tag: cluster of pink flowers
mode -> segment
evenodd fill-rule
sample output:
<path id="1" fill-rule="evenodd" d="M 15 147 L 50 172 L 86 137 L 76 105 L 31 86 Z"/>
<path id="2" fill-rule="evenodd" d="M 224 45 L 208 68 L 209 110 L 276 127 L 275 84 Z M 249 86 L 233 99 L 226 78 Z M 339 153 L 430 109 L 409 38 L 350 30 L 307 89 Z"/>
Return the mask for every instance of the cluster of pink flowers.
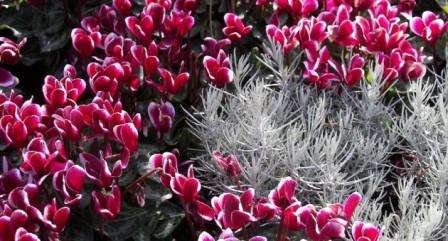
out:
<path id="1" fill-rule="evenodd" d="M 21 153 L 21 162 L 18 168 L 10 168 L 8 161 L 4 160 L 2 175 L 0 176 L 1 190 L 0 197 L 1 205 L 0 209 L 2 224 L 8 227 L 3 240 L 21 240 L 20 236 L 29 237 L 38 240 L 37 234 L 57 240 L 69 217 L 70 206 L 79 204 L 84 190 L 84 185 L 88 180 L 97 187 L 91 192 L 93 208 L 103 219 L 114 218 L 119 213 L 121 205 L 120 191 L 116 181 L 128 164 L 131 153 L 137 150 L 138 134 L 141 124 L 141 119 L 139 113 L 133 117 L 123 110 L 120 101 L 113 101 L 103 92 L 99 92 L 90 104 L 77 104 L 78 100 L 86 89 L 85 81 L 76 77 L 76 69 L 68 64 L 64 70 L 64 75 L 60 80 L 53 76 L 46 76 L 43 92 L 47 104 L 39 105 L 29 100 L 25 101 L 23 97 L 12 92 L 8 95 L 0 93 L 0 140 L 2 144 Z M 83 143 L 104 139 L 107 144 L 93 155 L 84 151 Z M 54 194 L 47 192 L 44 199 L 38 198 L 43 192 L 48 179 L 53 187 L 63 198 L 63 207 L 58 207 Z M 111 161 L 115 161 L 113 167 L 109 167 Z"/>
<path id="2" fill-rule="evenodd" d="M 281 241 L 288 240 L 288 234 L 295 232 L 302 232 L 309 240 L 318 241 L 326 241 L 341 238 L 346 238 L 346 229 L 351 226 L 352 232 L 352 237 L 354 241 L 364 240 L 377 241 L 381 233 L 380 229 L 370 224 L 358 221 L 351 225 L 352 217 L 362 199 L 360 193 L 353 193 L 342 203 L 331 204 L 320 208 L 312 204 L 303 205 L 295 196 L 297 182 L 289 177 L 281 179 L 277 187 L 272 190 L 267 197 L 257 196 L 253 188 L 247 188 L 238 195 L 233 193 L 226 192 L 211 198 L 211 206 L 200 200 L 201 183 L 194 175 L 193 166 L 188 167 L 187 176 L 179 173 L 177 158 L 175 154 L 168 152 L 161 154 L 155 154 L 150 157 L 151 168 L 158 173 L 161 183 L 180 199 L 185 207 L 186 214 L 195 217 L 200 217 L 206 221 L 214 221 L 223 231 L 218 240 L 238 240 L 234 235 L 233 231 L 240 231 L 244 229 L 253 229 L 253 225 L 258 225 L 265 223 L 274 222 L 278 224 L 277 240 Z M 203 232 L 199 237 L 198 241 L 210 241 L 215 240 L 209 233 Z M 266 237 L 256 236 L 249 240 L 264 241 Z M 218 152 L 214 152 L 215 157 L 219 159 L 225 158 Z M 228 159 L 234 159 L 234 157 L 229 155 Z M 227 170 L 237 170 L 233 167 Z M 238 161 L 233 160 L 232 164 Z M 227 160 L 226 164 L 231 163 Z"/>
<path id="3" fill-rule="evenodd" d="M 223 48 L 233 43 L 241 42 L 243 38 L 250 34 L 252 31 L 252 26 L 247 26 L 243 23 L 242 19 L 233 13 L 227 13 L 224 17 L 226 27 L 223 28 L 223 33 L 226 38 L 219 40 L 209 37 L 205 39 L 205 43 L 202 47 L 203 51 L 206 55 L 203 60 L 203 64 L 206 70 L 208 77 L 214 86 L 221 87 L 233 82 L 234 74 L 230 67 L 230 63 L 228 55 Z"/>
<path id="4" fill-rule="evenodd" d="M 400 14 L 410 19 L 410 30 L 430 45 L 434 45 L 447 29 L 447 25 L 433 13 L 425 12 L 422 17 L 410 17 L 411 10 L 415 6 L 415 1 L 401 1 L 399 5 L 394 6 L 387 0 L 363 0 L 359 1 L 333 0 L 319 2 L 315 0 L 287 1 L 280 0 L 264 1 L 259 0 L 256 4 L 265 6 L 269 4 L 273 5 L 275 10 L 271 20 L 271 24 L 266 27 L 266 33 L 270 40 L 282 47 L 286 54 L 297 48 L 306 53 L 304 77 L 311 83 L 324 88 L 330 87 L 337 83 L 343 83 L 352 86 L 357 84 L 364 76 L 364 67 L 367 59 L 374 59 L 383 66 L 383 81 L 390 84 L 397 80 L 410 81 L 423 77 L 426 71 L 423 59 L 422 49 L 416 49 L 410 44 L 408 22 L 403 21 L 404 17 L 400 18 Z M 283 13 L 290 17 L 290 25 L 279 26 L 279 17 Z M 335 53 L 328 51 L 336 46 L 339 52 Z"/>

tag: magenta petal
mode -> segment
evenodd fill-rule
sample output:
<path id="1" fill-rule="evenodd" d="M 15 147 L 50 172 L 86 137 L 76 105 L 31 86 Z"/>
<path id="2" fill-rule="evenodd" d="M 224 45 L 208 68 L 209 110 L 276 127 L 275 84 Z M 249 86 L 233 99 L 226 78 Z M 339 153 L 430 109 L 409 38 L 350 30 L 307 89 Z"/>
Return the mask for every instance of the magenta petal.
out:
<path id="1" fill-rule="evenodd" d="M 209 221 L 213 220 L 215 216 L 215 212 L 214 211 L 211 207 L 204 203 L 200 201 L 196 201 L 197 210 L 199 215 L 200 216 L 205 220 Z"/>
<path id="2" fill-rule="evenodd" d="M 66 179 L 66 180 L 68 187 L 77 193 L 78 193 L 82 192 L 84 183 L 84 181 L 86 174 L 85 170 L 81 167 L 77 165 L 74 165 L 67 170 Z"/>
<path id="3" fill-rule="evenodd" d="M 206 232 L 203 232 L 199 235 L 198 240 L 199 241 L 215 241 L 215 240 L 210 234 Z"/>
<path id="4" fill-rule="evenodd" d="M 267 238 L 262 236 L 255 236 L 251 238 L 250 237 L 249 241 L 267 241 Z"/>
<path id="5" fill-rule="evenodd" d="M 66 224 L 69 218 L 70 214 L 70 209 L 67 207 L 63 207 L 59 209 L 54 215 L 53 221 L 58 229 L 60 230 L 64 229 L 63 228 Z"/>
<path id="6" fill-rule="evenodd" d="M 8 71 L 0 67 L 0 87 L 7 88 L 11 88 L 15 86 L 19 82 L 17 78 Z"/>
<path id="7" fill-rule="evenodd" d="M 353 214 L 358 206 L 362 200 L 362 195 L 356 192 L 354 193 L 353 193 L 345 200 L 343 205 L 344 209 L 345 217 L 347 220 L 350 220 Z"/>
<path id="8" fill-rule="evenodd" d="M 321 236 L 324 237 L 332 239 L 337 238 L 345 238 L 345 228 L 341 223 L 334 221 L 329 221 L 321 230 Z"/>
<path id="9" fill-rule="evenodd" d="M 422 36 L 423 31 L 425 27 L 425 25 L 423 21 L 420 17 L 415 17 L 411 19 L 410 23 L 410 27 L 413 33 L 417 35 Z"/>

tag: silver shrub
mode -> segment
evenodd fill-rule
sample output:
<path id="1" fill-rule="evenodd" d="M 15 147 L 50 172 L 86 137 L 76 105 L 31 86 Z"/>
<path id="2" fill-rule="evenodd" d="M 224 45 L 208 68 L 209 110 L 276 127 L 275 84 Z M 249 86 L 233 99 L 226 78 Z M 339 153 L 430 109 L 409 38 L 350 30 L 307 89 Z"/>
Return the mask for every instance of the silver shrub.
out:
<path id="1" fill-rule="evenodd" d="M 300 182 L 298 198 L 317 204 L 340 202 L 354 190 L 364 194 L 364 201 L 355 218 L 367 220 L 384 228 L 383 240 L 403 241 L 408 240 L 448 240 L 445 235 L 448 194 L 448 90 L 445 76 L 436 76 L 436 81 L 422 80 L 411 83 L 409 93 L 397 99 L 386 98 L 384 88 L 380 83 L 381 66 L 373 62 L 369 67 L 369 81 L 365 81 L 355 90 L 342 89 L 339 93 L 320 90 L 305 84 L 294 71 L 300 63 L 298 57 L 287 67 L 280 49 L 271 44 L 257 60 L 264 66 L 259 71 L 249 63 L 254 61 L 250 56 L 233 57 L 232 61 L 235 74 L 235 87 L 232 91 L 210 87 L 202 94 L 202 105 L 189 114 L 189 122 L 193 132 L 200 141 L 202 146 L 197 159 L 203 161 L 201 177 L 210 190 L 224 190 L 235 189 L 234 181 L 229 179 L 213 159 L 211 153 L 216 150 L 237 156 L 243 170 L 241 181 L 257 190 L 261 194 L 266 194 L 277 184 L 279 177 L 292 176 Z M 418 158 L 401 168 L 404 174 L 399 176 L 392 171 L 398 169 L 391 164 L 390 158 L 397 150 L 411 154 Z M 391 191 L 398 204 L 392 205 Z M 384 210 L 394 207 L 390 212 Z"/>

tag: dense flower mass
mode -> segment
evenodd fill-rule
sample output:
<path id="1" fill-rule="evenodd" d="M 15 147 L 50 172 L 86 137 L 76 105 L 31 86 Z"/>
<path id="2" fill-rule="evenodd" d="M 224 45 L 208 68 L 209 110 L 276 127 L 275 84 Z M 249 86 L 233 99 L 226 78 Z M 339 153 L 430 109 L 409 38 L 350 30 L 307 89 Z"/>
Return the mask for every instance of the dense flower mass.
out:
<path id="1" fill-rule="evenodd" d="M 60 74 L 46 75 L 40 88 L 42 102 L 14 89 L 19 80 L 9 71 L 0 66 L 0 143 L 2 162 L 0 174 L 0 241 L 15 241 L 64 240 L 63 233 L 70 224 L 70 215 L 86 207 L 97 216 L 94 229 L 102 238 L 108 221 L 118 218 L 129 204 L 126 200 L 130 194 L 136 197 L 138 206 L 145 206 L 147 197 L 146 178 L 154 174 L 168 195 L 156 200 L 173 198 L 172 203 L 182 208 L 193 240 L 205 241 L 226 240 L 266 241 L 267 237 L 257 235 L 260 230 L 273 224 L 277 241 L 288 241 L 300 235 L 311 241 L 327 241 L 346 238 L 356 241 L 378 241 L 383 231 L 373 224 L 356 220 L 356 211 L 362 200 L 361 194 L 354 192 L 341 203 L 326 204 L 309 202 L 298 192 L 304 189 L 300 180 L 284 176 L 273 189 L 267 195 L 253 185 L 241 181 L 247 173 L 242 164 L 247 161 L 234 153 L 220 152 L 221 145 L 211 150 L 213 163 L 236 185 L 226 187 L 225 191 L 206 185 L 202 177 L 208 166 L 196 161 L 182 161 L 178 151 L 166 152 L 169 147 L 196 149 L 183 143 L 197 140 L 188 136 L 189 130 L 184 128 L 185 110 L 198 104 L 201 88 L 208 86 L 229 93 L 245 84 L 238 80 L 243 70 L 251 74 L 256 71 L 244 67 L 244 61 L 233 63 L 232 53 L 251 45 L 249 52 L 258 53 L 262 48 L 272 57 L 282 56 L 277 65 L 288 68 L 288 75 L 303 77 L 307 84 L 338 93 L 345 87 L 356 89 L 362 81 L 369 82 L 369 66 L 378 63 L 381 83 L 387 88 L 399 81 L 410 82 L 423 78 L 427 72 L 425 62 L 437 57 L 436 48 L 448 31 L 447 19 L 429 11 L 414 16 L 415 1 L 361 0 L 281 0 L 223 1 L 218 8 L 225 11 L 215 15 L 214 4 L 196 0 L 114 0 L 92 9 L 86 7 L 84 0 L 71 5 L 64 2 L 63 11 L 75 8 L 75 13 L 67 14 L 64 19 L 72 29 L 60 36 L 69 36 L 73 52 L 63 61 L 65 66 Z M 8 68 L 21 62 L 33 62 L 33 55 L 25 56 L 27 40 L 11 27 L 18 40 L 0 36 L 0 64 Z M 137 159 L 148 154 L 151 170 L 133 181 L 139 175 L 135 170 L 143 161 Z M 28 0 L 34 9 L 48 5 L 49 0 Z M 42 42 L 38 47 L 51 56 L 53 50 Z M 280 175 L 297 175 L 282 171 L 268 177 L 275 180 Z M 219 107 L 215 108 L 229 116 L 229 110 Z M 258 12 L 260 16 L 248 16 L 247 12 Z M 246 4 L 254 9 L 240 10 Z M 268 68 L 280 76 L 287 75 Z M 417 38 L 425 47 L 415 44 Z M 272 80 L 272 75 L 266 75 L 266 81 Z M 221 233 L 217 239 L 211 235 Z M 260 128 L 265 128 L 261 119 Z M 314 189 L 313 183 L 307 189 Z"/>

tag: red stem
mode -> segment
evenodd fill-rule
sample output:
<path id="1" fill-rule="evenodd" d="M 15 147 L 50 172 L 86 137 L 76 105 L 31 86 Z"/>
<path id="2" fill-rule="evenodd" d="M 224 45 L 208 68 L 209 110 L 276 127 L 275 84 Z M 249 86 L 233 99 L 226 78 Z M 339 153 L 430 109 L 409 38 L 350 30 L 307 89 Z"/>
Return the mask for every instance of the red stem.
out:
<path id="1" fill-rule="evenodd" d="M 158 171 L 158 169 L 154 169 L 150 171 L 136 180 L 132 183 L 126 187 L 125 192 L 127 192 L 131 191 L 132 188 L 139 183 L 143 181 L 154 173 Z"/>

